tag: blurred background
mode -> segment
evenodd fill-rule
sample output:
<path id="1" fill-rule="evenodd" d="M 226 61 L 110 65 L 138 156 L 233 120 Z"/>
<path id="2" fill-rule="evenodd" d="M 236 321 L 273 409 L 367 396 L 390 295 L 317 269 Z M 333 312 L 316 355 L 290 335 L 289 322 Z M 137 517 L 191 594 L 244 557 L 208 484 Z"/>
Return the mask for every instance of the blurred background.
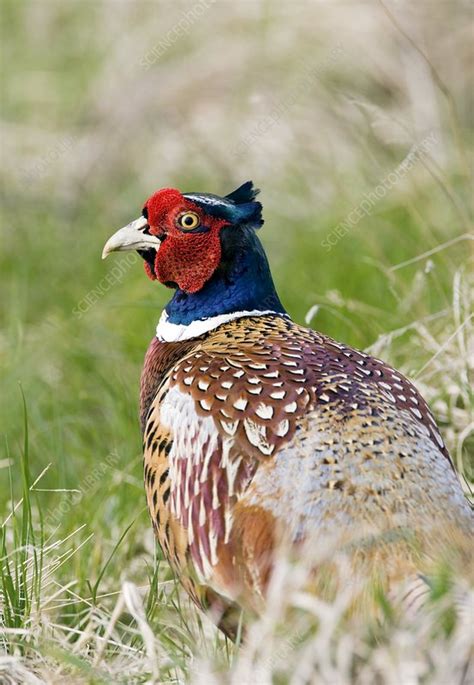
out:
<path id="1" fill-rule="evenodd" d="M 472 5 L 466 0 L 329 1 L 199 0 L 184 3 L 155 0 L 1 0 L 2 30 L 1 178 L 0 333 L 1 395 L 0 513 L 3 521 L 21 497 L 21 458 L 25 451 L 25 422 L 28 427 L 29 469 L 45 532 L 54 540 L 69 536 L 81 553 L 52 569 L 58 582 L 94 583 L 122 533 L 133 522 L 105 575 L 111 586 L 125 576 L 140 582 L 154 553 L 142 486 L 141 445 L 137 419 L 138 385 L 143 356 L 170 291 L 147 280 L 139 258 L 116 256 L 102 263 L 101 248 L 112 232 L 137 216 L 146 198 L 160 186 L 225 194 L 250 178 L 262 189 L 265 223 L 260 236 L 268 252 L 278 290 L 293 319 L 383 357 L 410 375 L 431 403 L 459 470 L 472 477 L 474 414 L 470 374 L 473 368 L 472 187 L 470 177 L 472 106 Z"/>

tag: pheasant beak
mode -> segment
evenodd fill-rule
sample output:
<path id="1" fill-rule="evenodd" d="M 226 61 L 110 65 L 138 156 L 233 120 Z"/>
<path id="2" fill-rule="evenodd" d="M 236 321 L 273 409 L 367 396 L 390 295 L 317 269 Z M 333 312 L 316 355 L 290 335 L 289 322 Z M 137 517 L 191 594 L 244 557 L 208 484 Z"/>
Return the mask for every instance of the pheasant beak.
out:
<path id="1" fill-rule="evenodd" d="M 105 259 L 112 251 L 141 250 L 146 250 L 151 248 L 158 250 L 161 241 L 157 237 L 145 232 L 148 225 L 146 218 L 140 217 L 134 221 L 119 230 L 111 236 L 104 246 L 101 259 Z"/>

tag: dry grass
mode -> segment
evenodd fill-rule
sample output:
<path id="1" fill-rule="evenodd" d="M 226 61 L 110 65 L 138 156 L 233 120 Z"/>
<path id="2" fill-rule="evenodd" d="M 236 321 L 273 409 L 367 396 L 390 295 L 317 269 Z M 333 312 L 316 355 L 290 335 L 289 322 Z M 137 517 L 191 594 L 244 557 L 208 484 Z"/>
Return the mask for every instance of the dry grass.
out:
<path id="1" fill-rule="evenodd" d="M 247 638 L 239 648 L 229 644 L 182 596 L 153 540 L 144 505 L 136 408 L 137 384 L 143 353 L 167 294 L 146 284 L 139 267 L 129 263 L 106 288 L 99 250 L 112 229 L 133 218 L 144 198 L 159 185 L 224 193 L 250 177 L 262 188 L 266 222 L 262 235 L 282 298 L 294 317 L 381 357 L 411 376 L 433 408 L 467 491 L 473 479 L 474 429 L 474 301 L 470 115 L 470 10 L 468 2 L 249 2 L 187 3 L 111 0 L 94 3 L 1 0 L 3 25 L 2 182 L 3 216 L 0 264 L 2 303 L 0 338 L 2 451 L 0 462 L 1 569 L 0 574 L 0 683 L 143 683 L 148 682 L 427 685 L 468 684 L 467 666 L 472 645 L 472 581 L 465 563 L 435 558 L 429 609 L 412 613 L 398 611 L 394 598 L 378 593 L 376 616 L 350 610 L 367 579 L 350 572 L 344 552 L 336 554 L 340 589 L 335 597 L 318 598 L 306 590 L 310 554 L 292 564 L 284 560 L 277 566 L 266 613 L 250 625 Z M 328 251 L 322 242 L 385 181 L 385 191 Z M 429 135 L 436 142 L 394 183 L 389 177 Z M 91 292 L 96 295 L 80 317 L 73 313 Z M 28 409 L 23 408 L 17 380 L 21 381 Z"/>

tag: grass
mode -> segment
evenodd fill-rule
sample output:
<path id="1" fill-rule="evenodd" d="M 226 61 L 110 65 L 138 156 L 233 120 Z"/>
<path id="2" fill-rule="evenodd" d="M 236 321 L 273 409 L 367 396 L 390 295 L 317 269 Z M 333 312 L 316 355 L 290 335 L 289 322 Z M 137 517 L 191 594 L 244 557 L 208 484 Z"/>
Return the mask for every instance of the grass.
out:
<path id="1" fill-rule="evenodd" d="M 3 2 L 3 152 L 7 163 L 2 171 L 0 374 L 2 378 L 0 480 L 1 562 L 0 571 L 0 679 L 30 683 L 226 682 L 417 683 L 464 682 L 471 636 L 466 616 L 456 608 L 459 592 L 465 599 L 472 588 L 468 574 L 456 560 L 436 566 L 430 613 L 412 618 L 399 616 L 389 597 L 376 599 L 383 621 L 377 624 L 350 612 L 351 592 L 320 603 L 305 591 L 305 568 L 282 566 L 276 577 L 267 613 L 250 627 L 250 638 L 239 650 L 230 644 L 182 596 L 154 541 L 145 506 L 137 412 L 138 382 L 144 351 L 169 292 L 146 280 L 140 263 L 100 262 L 101 245 L 114 229 L 134 218 L 146 196 L 160 184 L 225 193 L 250 176 L 262 189 L 266 223 L 261 232 L 281 297 L 295 320 L 303 323 L 311 309 L 311 326 L 384 358 L 414 379 L 433 409 L 467 490 L 474 477 L 473 324 L 472 188 L 465 160 L 470 156 L 467 7 L 462 3 L 398 10 L 397 19 L 423 49 L 427 60 L 406 40 L 379 3 L 303 3 L 300 13 L 276 4 L 219 3 L 196 22 L 146 71 L 139 61 L 179 21 L 182 8 L 160 3 Z M 440 141 L 328 251 L 321 243 L 432 130 Z M 255 138 L 254 127 L 278 107 L 281 115 L 269 129 Z M 304 63 L 318 68 L 318 74 L 294 94 Z M 253 135 L 244 155 L 235 157 L 235 145 Z M 339 568 L 342 586 L 347 573 L 342 557 Z M 327 59 L 339 44 L 338 59 Z"/>

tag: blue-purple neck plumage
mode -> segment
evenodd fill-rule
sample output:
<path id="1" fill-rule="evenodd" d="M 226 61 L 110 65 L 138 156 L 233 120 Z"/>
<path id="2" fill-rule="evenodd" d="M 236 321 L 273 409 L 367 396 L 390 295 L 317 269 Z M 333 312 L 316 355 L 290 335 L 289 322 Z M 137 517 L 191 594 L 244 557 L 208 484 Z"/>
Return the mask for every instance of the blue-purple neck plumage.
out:
<path id="1" fill-rule="evenodd" d="M 311 536 L 354 550 L 353 564 L 363 561 L 366 574 L 382 576 L 387 586 L 418 575 L 423 551 L 435 542 L 446 545 L 472 529 L 472 517 L 439 430 L 426 403 L 409 380 L 382 361 L 294 323 L 286 313 L 276 293 L 265 254 L 255 232 L 263 222 L 254 187 L 250 181 L 225 197 L 167 189 L 159 190 L 145 203 L 141 217 L 116 233 L 105 245 L 104 256 L 113 250 L 136 249 L 143 258 L 147 275 L 176 291 L 166 307 L 145 358 L 140 397 L 147 499 L 153 525 L 164 552 L 192 599 L 202 608 L 210 609 L 220 628 L 233 637 L 239 620 L 238 609 L 261 610 L 275 559 L 283 542 L 293 544 L 295 552 Z M 382 553 L 375 541 L 408 530 L 416 544 L 411 546 L 403 535 Z M 363 535 L 370 535 L 371 543 L 357 544 Z"/>

